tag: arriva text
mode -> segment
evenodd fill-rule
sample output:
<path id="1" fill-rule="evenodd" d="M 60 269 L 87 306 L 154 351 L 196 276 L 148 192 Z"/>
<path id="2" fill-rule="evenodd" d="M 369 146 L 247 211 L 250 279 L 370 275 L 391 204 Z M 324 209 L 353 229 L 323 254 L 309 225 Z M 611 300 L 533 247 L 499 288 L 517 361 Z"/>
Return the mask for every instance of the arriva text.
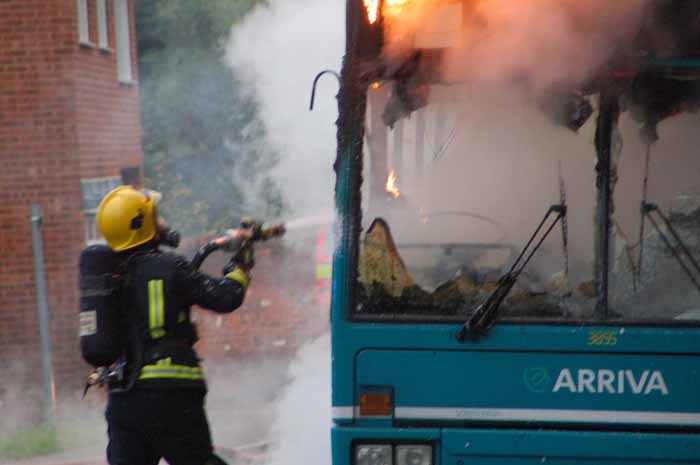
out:
<path id="1" fill-rule="evenodd" d="M 567 391 L 573 393 L 621 394 L 628 393 L 646 395 L 657 393 L 668 396 L 668 389 L 662 373 L 658 370 L 645 370 L 640 373 L 636 373 L 629 369 L 615 370 L 605 369 L 580 369 L 572 371 L 564 367 L 560 372 L 551 392 Z"/>

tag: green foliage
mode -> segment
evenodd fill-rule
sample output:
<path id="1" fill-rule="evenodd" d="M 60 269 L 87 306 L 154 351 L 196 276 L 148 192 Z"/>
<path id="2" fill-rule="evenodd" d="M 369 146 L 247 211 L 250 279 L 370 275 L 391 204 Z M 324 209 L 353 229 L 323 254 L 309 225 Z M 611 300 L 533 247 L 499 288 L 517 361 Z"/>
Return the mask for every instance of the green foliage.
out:
<path id="1" fill-rule="evenodd" d="M 44 424 L 39 426 L 29 428 L 5 435 L 0 440 L 0 459 L 20 459 L 59 452 L 61 449 L 58 432 L 56 428 L 52 426 Z"/>
<path id="2" fill-rule="evenodd" d="M 268 175 L 277 158 L 264 144 L 265 129 L 258 118 L 258 106 L 253 97 L 243 89 L 233 70 L 224 63 L 224 43 L 232 27 L 261 0 L 150 0 L 137 3 L 137 25 L 145 175 L 148 186 L 165 194 L 158 209 L 172 225 L 186 234 L 196 234 L 206 230 L 229 227 L 242 216 L 261 213 L 250 209 L 263 209 L 262 214 L 278 215 L 282 208 L 281 197 Z"/>

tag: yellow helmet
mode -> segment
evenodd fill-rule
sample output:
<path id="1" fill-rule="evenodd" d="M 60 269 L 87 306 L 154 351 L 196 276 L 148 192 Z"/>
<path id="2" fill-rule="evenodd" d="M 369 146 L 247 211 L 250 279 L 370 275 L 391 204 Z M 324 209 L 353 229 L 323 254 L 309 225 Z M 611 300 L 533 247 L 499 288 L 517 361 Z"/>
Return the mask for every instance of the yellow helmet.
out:
<path id="1" fill-rule="evenodd" d="M 96 222 L 99 230 L 106 240 L 109 247 L 115 251 L 124 251 L 148 242 L 154 238 L 157 230 L 155 210 L 155 204 L 160 196 L 156 192 L 144 190 L 138 190 L 131 186 L 121 186 L 112 190 L 104 197 L 99 206 L 96 217 Z"/>

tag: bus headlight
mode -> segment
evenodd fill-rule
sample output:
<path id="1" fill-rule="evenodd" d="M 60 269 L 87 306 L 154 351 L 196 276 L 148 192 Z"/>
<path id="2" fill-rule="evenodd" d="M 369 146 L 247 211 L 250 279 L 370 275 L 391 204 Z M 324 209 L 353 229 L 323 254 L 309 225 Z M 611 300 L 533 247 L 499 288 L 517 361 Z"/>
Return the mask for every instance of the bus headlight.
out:
<path id="1" fill-rule="evenodd" d="M 392 447 L 390 445 L 368 444 L 363 445 L 358 445 L 355 447 L 354 462 L 355 465 L 393 465 Z"/>
<path id="2" fill-rule="evenodd" d="M 433 454 L 432 451 L 432 447 L 428 445 L 398 445 L 396 448 L 397 465 L 432 465 Z"/>

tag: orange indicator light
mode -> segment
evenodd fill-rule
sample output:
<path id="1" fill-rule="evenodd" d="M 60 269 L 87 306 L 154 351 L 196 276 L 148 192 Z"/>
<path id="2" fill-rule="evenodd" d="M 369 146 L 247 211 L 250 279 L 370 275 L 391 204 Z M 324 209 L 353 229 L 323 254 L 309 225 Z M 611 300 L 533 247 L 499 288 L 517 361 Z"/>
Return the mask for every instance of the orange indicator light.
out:
<path id="1" fill-rule="evenodd" d="M 360 416 L 390 416 L 392 413 L 392 398 L 390 393 L 386 392 L 365 392 L 360 394 Z"/>

